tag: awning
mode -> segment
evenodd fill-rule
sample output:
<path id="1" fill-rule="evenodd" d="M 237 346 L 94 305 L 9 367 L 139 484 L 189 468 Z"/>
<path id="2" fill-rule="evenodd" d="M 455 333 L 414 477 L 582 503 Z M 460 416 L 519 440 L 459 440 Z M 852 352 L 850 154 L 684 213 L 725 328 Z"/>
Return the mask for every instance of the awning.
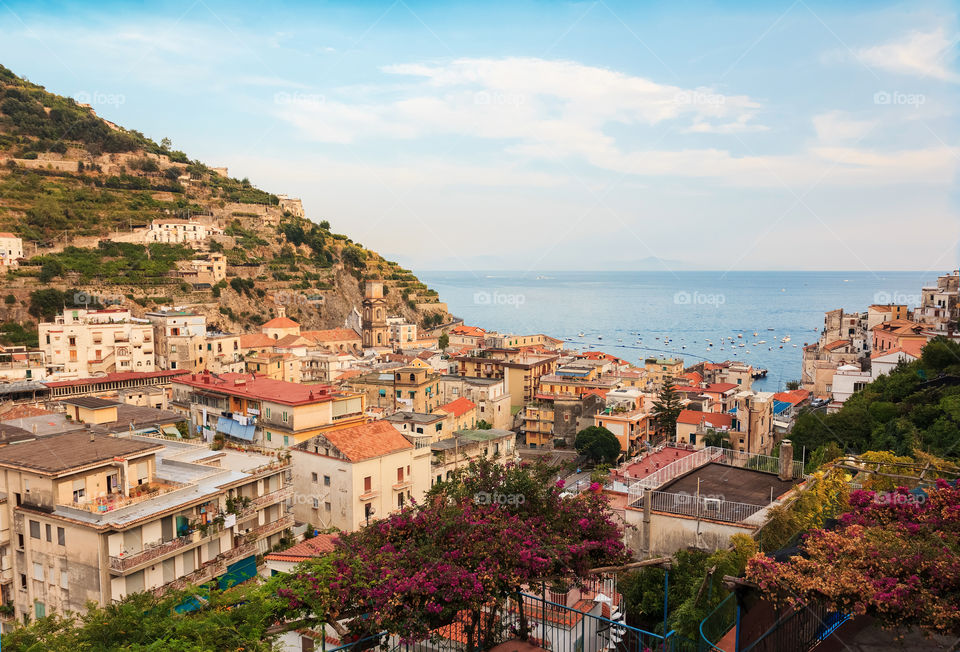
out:
<path id="1" fill-rule="evenodd" d="M 220 416 L 217 423 L 217 431 L 232 437 L 249 441 L 253 441 L 255 429 L 255 425 L 251 424 L 245 426 L 232 419 L 226 417 Z"/>
<path id="2" fill-rule="evenodd" d="M 163 426 L 163 432 L 168 435 L 177 438 L 182 438 L 180 431 L 174 426 Z"/>

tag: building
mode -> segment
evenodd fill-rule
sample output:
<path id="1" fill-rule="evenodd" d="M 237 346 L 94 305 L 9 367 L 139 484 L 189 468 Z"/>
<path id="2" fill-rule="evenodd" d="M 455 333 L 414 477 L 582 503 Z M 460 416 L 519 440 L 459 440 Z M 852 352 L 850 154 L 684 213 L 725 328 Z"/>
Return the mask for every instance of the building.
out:
<path id="1" fill-rule="evenodd" d="M 195 371 L 203 363 L 206 326 L 206 316 L 188 311 L 175 309 L 149 312 L 144 316 L 153 324 L 156 337 L 156 345 L 155 349 L 158 369 Z"/>
<path id="2" fill-rule="evenodd" d="M 372 372 L 348 379 L 346 383 L 354 391 L 365 394 L 367 405 L 371 407 L 384 408 L 389 412 L 400 410 L 422 413 L 429 413 L 440 405 L 439 379 L 440 375 L 432 370 L 428 365 L 404 367 L 381 372 Z"/>
<path id="3" fill-rule="evenodd" d="M 375 421 L 325 433 L 309 439 L 291 449 L 294 485 L 298 497 L 294 509 L 296 519 L 324 528 L 336 527 L 343 531 L 353 531 L 411 503 L 411 499 L 421 501 L 430 485 L 430 448 L 415 446 L 387 421 Z"/>
<path id="4" fill-rule="evenodd" d="M 264 323 L 261 327 L 261 333 L 271 339 L 278 340 L 289 335 L 300 335 L 301 329 L 300 325 L 296 322 L 284 316 L 279 316 Z"/>
<path id="5" fill-rule="evenodd" d="M 364 296 L 362 304 L 362 345 L 365 349 L 389 346 L 390 336 L 386 313 L 386 304 L 382 282 L 366 281 L 364 288 Z"/>
<path id="6" fill-rule="evenodd" d="M 733 419 L 732 414 L 705 412 L 683 409 L 678 417 L 677 421 L 675 442 L 679 444 L 688 444 L 701 449 L 706 445 L 705 437 L 712 432 L 727 433 L 731 430 Z"/>
<path id="7" fill-rule="evenodd" d="M 384 417 L 384 421 L 391 424 L 411 441 L 415 443 L 420 442 L 427 444 L 450 437 L 454 432 L 452 415 L 444 413 L 432 413 L 428 414 L 404 411 L 400 411 Z"/>
<path id="8" fill-rule="evenodd" d="M 270 553 L 264 557 L 266 568 L 271 576 L 281 573 L 287 574 L 293 571 L 299 564 L 334 551 L 336 542 L 338 538 L 336 534 L 318 534 L 282 551 Z"/>
<path id="9" fill-rule="evenodd" d="M 605 428 L 616 436 L 620 444 L 621 450 L 626 457 L 630 457 L 641 451 L 646 443 L 652 443 L 653 437 L 656 430 L 653 420 L 648 410 L 649 406 L 645 404 L 645 396 L 639 392 L 635 395 L 622 398 L 618 396 L 618 392 L 611 392 L 606 395 L 606 406 L 594 415 L 594 425 Z"/>
<path id="10" fill-rule="evenodd" d="M 431 477 L 430 486 L 450 479 L 456 470 L 468 466 L 473 461 L 484 459 L 503 464 L 514 460 L 516 455 L 515 432 L 495 429 L 481 430 L 465 429 L 455 432 L 451 437 L 434 442 L 429 446 L 432 454 L 430 463 Z"/>
<path id="11" fill-rule="evenodd" d="M 465 377 L 503 379 L 506 393 L 510 395 L 511 408 L 520 408 L 533 399 L 540 389 L 540 378 L 555 371 L 559 355 L 536 354 L 523 352 L 514 349 L 487 351 L 488 357 L 479 357 L 466 355 L 454 357 L 458 374 Z"/>
<path id="12" fill-rule="evenodd" d="M 219 375 L 203 372 L 174 378 L 172 408 L 189 415 L 192 433 L 202 436 L 205 441 L 212 442 L 217 433 L 226 439 L 255 445 L 267 449 L 288 448 L 328 430 L 350 427 L 364 421 L 364 396 L 354 393 L 337 391 L 326 385 L 305 385 L 267 378 L 263 376 L 231 373 Z"/>
<path id="13" fill-rule="evenodd" d="M 478 350 L 484 346 L 488 333 L 482 328 L 463 325 L 459 324 L 451 329 L 448 334 L 449 342 L 449 346 L 455 349 L 466 348 L 472 351 Z"/>
<path id="14" fill-rule="evenodd" d="M 667 379 L 674 380 L 683 373 L 683 360 L 675 358 L 655 358 L 651 357 L 644 360 L 644 367 L 647 373 L 647 379 L 656 387 L 661 387 Z"/>
<path id="15" fill-rule="evenodd" d="M 939 333 L 951 335 L 957 330 L 958 310 L 958 290 L 960 290 L 960 277 L 956 271 L 949 274 L 938 277 L 937 285 L 922 288 L 920 305 L 915 312 L 915 319 L 930 326 Z"/>
<path id="16" fill-rule="evenodd" d="M 774 400 L 772 392 L 756 392 L 751 390 L 738 392 L 733 398 L 733 406 L 729 411 L 733 418 L 729 435 L 731 447 L 737 451 L 751 453 L 770 454 L 775 446 L 774 425 Z"/>
<path id="17" fill-rule="evenodd" d="M 828 407 L 828 411 L 836 410 L 854 393 L 861 390 L 874 379 L 871 371 L 862 371 L 858 365 L 844 365 L 839 367 L 833 377 L 831 384 L 827 389 L 832 395 L 832 401 Z"/>
<path id="18" fill-rule="evenodd" d="M 434 409 L 434 413 L 447 416 L 450 419 L 452 430 L 459 430 L 472 429 L 477 425 L 478 419 L 478 414 L 477 405 L 465 397 L 460 397 L 454 401 L 441 405 Z"/>
<path id="19" fill-rule="evenodd" d="M 20 259 L 24 258 L 22 239 L 14 234 L 9 232 L 0 232 L 0 268 L 9 268 L 18 267 Z"/>
<path id="20" fill-rule="evenodd" d="M 211 252 L 205 256 L 187 261 L 178 261 L 177 265 L 179 277 L 197 287 L 211 287 L 226 278 L 226 258 L 224 254 L 217 252 Z"/>
<path id="21" fill-rule="evenodd" d="M 908 363 L 918 359 L 922 356 L 923 343 L 917 341 L 909 340 L 904 342 L 902 347 L 899 347 L 882 352 L 874 352 L 871 357 L 871 374 L 873 381 L 881 375 L 890 373 L 896 366 L 902 362 Z"/>
<path id="22" fill-rule="evenodd" d="M 198 243 L 202 242 L 212 235 L 223 235 L 223 230 L 196 221 L 172 218 L 154 219 L 144 237 L 145 242 L 177 243 L 184 244 Z"/>
<path id="23" fill-rule="evenodd" d="M 2 544 L 9 596 L 17 619 L 27 621 L 56 613 L 84 612 L 89 601 L 105 606 L 139 591 L 158 592 L 213 580 L 224 586 L 256 575 L 256 556 L 269 550 L 293 524 L 284 504 L 290 496 L 285 463 L 268 457 L 146 438 L 121 438 L 76 431 L 0 448 L 0 487 L 7 498 L 0 506 L 9 539 Z"/>
<path id="24" fill-rule="evenodd" d="M 594 415 L 604 409 L 605 402 L 602 392 L 590 391 L 579 395 L 567 394 L 538 393 L 533 401 L 525 405 L 521 413 L 521 434 L 525 445 L 530 448 L 551 448 L 555 446 L 572 447 L 578 432 L 589 426 L 594 425 Z"/>
<path id="25" fill-rule="evenodd" d="M 39 343 L 47 362 L 50 375 L 56 378 L 82 378 L 100 374 L 119 372 L 151 372 L 157 369 L 155 362 L 155 347 L 153 326 L 149 321 L 133 318 L 129 310 L 115 308 L 98 310 L 80 309 L 67 309 L 52 322 L 40 322 L 39 327 Z"/>
<path id="26" fill-rule="evenodd" d="M 903 348 L 905 343 L 910 342 L 913 346 L 925 344 L 929 338 L 925 333 L 927 326 L 912 321 L 896 319 L 879 324 L 872 329 L 873 341 L 873 352 L 884 353 L 897 348 Z"/>
<path id="27" fill-rule="evenodd" d="M 45 355 L 42 350 L 32 350 L 24 346 L 8 346 L 0 345 L 0 382 L 25 381 L 31 381 L 44 380 L 47 375 L 47 367 Z"/>
<path id="28" fill-rule="evenodd" d="M 513 422 L 510 406 L 510 396 L 505 390 L 505 383 L 503 379 L 493 378 L 474 378 L 447 374 L 441 376 L 439 383 L 440 391 L 440 400 L 445 404 L 463 396 L 477 405 L 478 419 L 485 421 L 497 429 L 510 429 Z"/>
<path id="29" fill-rule="evenodd" d="M 301 331 L 300 336 L 311 342 L 312 346 L 327 349 L 334 352 L 346 353 L 359 352 L 362 348 L 362 338 L 358 332 L 350 328 L 339 328 L 334 329 L 311 331 Z"/>
<path id="30" fill-rule="evenodd" d="M 141 389 L 160 389 L 166 392 L 170 392 L 172 379 L 188 373 L 180 370 L 166 370 L 168 371 L 110 373 L 102 376 L 62 381 L 44 381 L 43 386 L 47 390 L 46 399 L 55 400 L 75 396 L 99 396 L 114 395 L 122 391 Z"/>
<path id="31" fill-rule="evenodd" d="M 245 369 L 247 373 L 265 376 L 266 378 L 293 383 L 300 383 L 302 379 L 301 368 L 302 359 L 290 353 L 261 352 L 248 354 L 244 361 Z"/>
<path id="32" fill-rule="evenodd" d="M 388 317 L 386 321 L 389 327 L 390 334 L 389 341 L 401 349 L 406 348 L 417 347 L 417 325 L 406 321 L 404 317 Z"/>

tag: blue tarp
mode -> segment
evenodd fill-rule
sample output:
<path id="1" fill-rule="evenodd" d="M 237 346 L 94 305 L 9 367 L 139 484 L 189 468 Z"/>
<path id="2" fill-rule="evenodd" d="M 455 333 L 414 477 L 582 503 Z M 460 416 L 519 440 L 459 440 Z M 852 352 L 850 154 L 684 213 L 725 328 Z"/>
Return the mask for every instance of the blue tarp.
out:
<path id="1" fill-rule="evenodd" d="M 253 442 L 255 429 L 255 425 L 251 424 L 245 426 L 232 419 L 226 417 L 218 416 L 217 431 L 229 436 Z"/>
<path id="2" fill-rule="evenodd" d="M 252 555 L 246 558 L 228 566 L 226 573 L 218 578 L 218 585 L 220 589 L 225 589 L 240 583 L 249 579 L 257 574 L 256 563 L 256 555 Z"/>
<path id="3" fill-rule="evenodd" d="M 788 402 L 774 400 L 773 413 L 777 415 L 781 414 L 790 408 L 792 404 Z"/>

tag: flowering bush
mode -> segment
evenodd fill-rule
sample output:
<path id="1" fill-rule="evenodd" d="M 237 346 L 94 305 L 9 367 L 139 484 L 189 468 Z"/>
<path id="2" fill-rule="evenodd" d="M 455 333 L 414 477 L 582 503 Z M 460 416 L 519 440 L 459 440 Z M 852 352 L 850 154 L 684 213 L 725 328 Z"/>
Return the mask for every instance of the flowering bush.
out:
<path id="1" fill-rule="evenodd" d="M 486 462 L 473 464 L 461 477 L 432 493 L 424 505 L 407 508 L 354 533 L 342 535 L 329 567 L 304 567 L 282 593 L 291 609 L 309 613 L 341 613 L 347 604 L 355 617 L 350 628 L 359 636 L 387 631 L 409 640 L 424 640 L 433 630 L 468 613 L 467 634 L 478 643 L 495 628 L 497 611 L 503 607 L 506 597 L 523 585 L 548 578 L 574 579 L 584 575 L 593 567 L 627 560 L 619 528 L 611 519 L 605 496 L 599 491 L 586 492 L 574 498 L 560 498 L 561 489 L 548 480 L 549 472 L 538 466 L 501 466 Z M 523 489 L 525 500 L 478 504 L 471 497 L 476 494 L 511 495 Z"/>
<path id="2" fill-rule="evenodd" d="M 940 479 L 926 497 L 919 497 L 902 488 L 887 494 L 877 494 L 872 491 L 855 491 L 849 496 L 850 511 L 841 516 L 839 526 L 833 530 L 811 530 L 802 545 L 804 556 L 796 556 L 779 564 L 764 555 L 757 555 L 748 562 L 746 577 L 775 599 L 795 605 L 818 600 L 837 612 L 871 615 L 886 627 L 895 628 L 917 626 L 932 632 L 949 633 L 960 629 L 960 490 Z"/>

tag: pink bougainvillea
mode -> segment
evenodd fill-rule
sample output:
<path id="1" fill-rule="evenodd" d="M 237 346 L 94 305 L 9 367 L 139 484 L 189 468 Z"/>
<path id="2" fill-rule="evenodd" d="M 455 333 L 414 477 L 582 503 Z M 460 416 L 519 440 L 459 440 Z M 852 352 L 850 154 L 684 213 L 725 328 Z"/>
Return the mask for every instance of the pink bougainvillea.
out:
<path id="1" fill-rule="evenodd" d="M 794 604 L 815 601 L 823 602 L 836 611 L 874 616 L 883 625 L 895 628 L 917 626 L 932 632 L 947 633 L 960 631 L 960 489 L 940 480 L 936 488 L 928 490 L 925 496 L 912 494 L 905 489 L 878 495 L 871 491 L 853 491 L 850 497 L 850 511 L 841 516 L 839 526 L 831 530 L 812 530 L 802 542 L 803 554 L 779 564 L 764 555 L 756 555 L 748 564 L 746 577 L 771 596 Z"/>

